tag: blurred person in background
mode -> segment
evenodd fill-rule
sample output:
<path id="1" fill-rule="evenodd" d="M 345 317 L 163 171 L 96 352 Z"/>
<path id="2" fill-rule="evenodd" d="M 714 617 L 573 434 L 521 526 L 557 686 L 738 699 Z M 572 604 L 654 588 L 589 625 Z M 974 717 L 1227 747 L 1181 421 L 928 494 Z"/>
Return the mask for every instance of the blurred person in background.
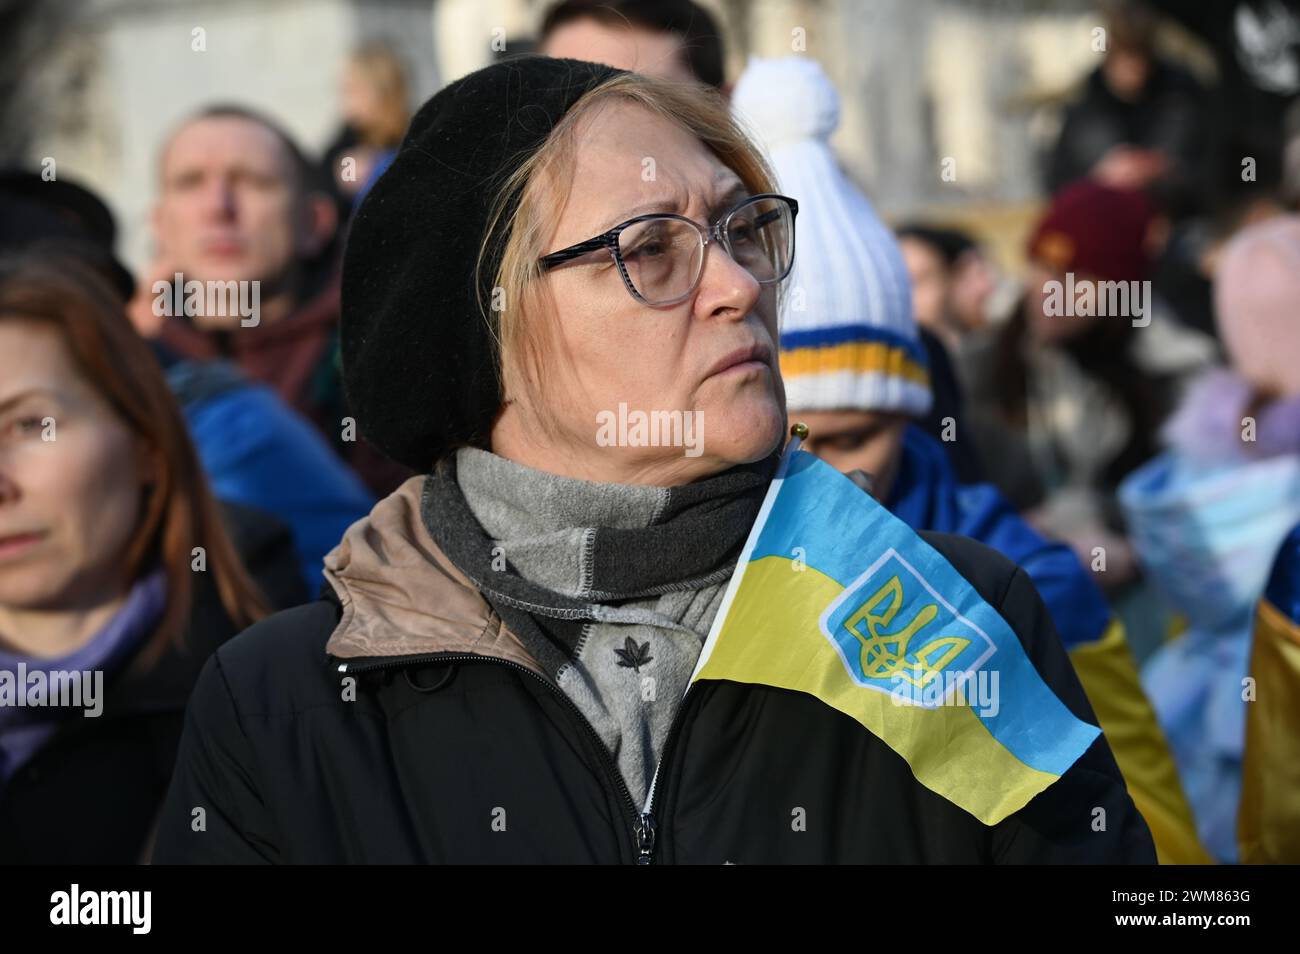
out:
<path id="1" fill-rule="evenodd" d="M 409 83 L 406 69 L 393 46 L 384 40 L 373 40 L 364 44 L 348 57 L 340 78 L 340 97 L 343 127 L 325 153 L 324 169 L 345 202 L 340 219 L 345 222 L 348 215 L 390 163 L 403 136 L 410 118 Z"/>
<path id="2" fill-rule="evenodd" d="M 1218 172 L 1219 187 L 1215 191 L 1215 205 L 1209 213 L 1173 225 L 1164 249 L 1155 261 L 1151 275 L 1154 292 L 1170 306 L 1171 313 L 1180 323 L 1217 340 L 1217 325 L 1214 317 L 1213 278 L 1219 256 L 1224 246 L 1241 230 L 1287 210 L 1280 170 L 1260 168 L 1258 180 L 1242 181 L 1239 159 Z"/>
<path id="3" fill-rule="evenodd" d="M 790 419 L 810 427 L 803 446 L 854 479 L 913 529 L 962 534 L 996 549 L 1024 569 L 1041 595 L 1105 732 L 1135 803 L 1150 827 L 1162 863 L 1204 863 L 1208 858 L 1198 844 L 1194 823 L 1165 740 L 1142 690 L 1122 625 L 1074 552 L 1066 545 L 1047 540 L 1027 525 L 992 485 L 961 481 L 942 444 L 918 423 L 930 405 L 929 381 L 899 242 L 877 218 L 870 203 L 841 170 L 828 141 L 838 123 L 838 94 L 816 61 L 794 57 L 777 60 L 752 59 L 736 84 L 732 103 L 770 146 L 779 186 L 800 200 L 799 248 L 783 310 L 780 357 Z"/>
<path id="4" fill-rule="evenodd" d="M 795 58 L 773 59 L 751 57 L 746 69 L 747 85 L 745 100 L 732 106 L 740 119 L 760 134 L 769 150 L 793 151 L 820 173 L 845 178 L 829 146 L 823 141 L 839 123 L 839 96 L 818 64 L 810 59 L 801 67 Z M 925 380 L 925 410 L 918 412 L 924 430 L 945 441 L 943 447 L 964 479 L 978 480 L 983 471 L 976 445 L 968 439 L 962 393 L 943 343 L 923 328 L 918 338 L 912 312 L 908 275 L 901 266 L 897 245 L 886 235 L 875 235 L 857 266 L 867 270 L 872 300 L 882 307 L 887 301 L 895 313 L 906 314 L 905 320 L 910 349 Z M 887 233 L 866 196 L 855 190 L 855 201 L 861 218 L 868 223 L 864 228 Z M 797 285 L 792 292 L 795 308 L 803 309 L 803 297 L 818 294 L 817 290 Z M 780 88 L 783 79 L 793 82 L 798 93 Z M 804 94 L 810 97 L 810 107 L 791 97 Z M 790 118 L 797 114 L 803 118 L 798 124 Z M 846 252 L 837 252 L 841 261 L 848 257 Z"/>
<path id="5" fill-rule="evenodd" d="M 1208 48 L 1216 67 L 1217 81 L 1210 90 L 1207 108 L 1199 120 L 1203 136 L 1214 145 L 1216 167 L 1235 174 L 1221 176 L 1214 184 L 1211 199 L 1229 182 L 1242 183 L 1243 160 L 1250 158 L 1258 173 L 1252 182 L 1267 185 L 1270 171 L 1279 168 L 1285 141 L 1285 115 L 1300 102 L 1300 0 L 1204 0 L 1192 4 L 1182 0 L 1147 0 L 1151 7 L 1188 30 Z"/>
<path id="6" fill-rule="evenodd" d="M 260 311 L 251 325 L 238 315 L 169 315 L 157 330 L 157 339 L 173 353 L 190 361 L 228 360 L 254 381 L 271 387 L 282 400 L 313 422 L 336 451 L 377 495 L 390 492 L 407 474 L 377 454 L 348 424 L 349 417 L 338 366 L 339 295 L 334 250 L 337 217 L 334 203 L 318 181 L 318 171 L 286 133 L 266 117 L 238 106 L 213 106 L 184 121 L 164 145 L 159 160 L 160 196 L 152 217 L 159 258 L 137 294 L 136 310 L 158 310 L 157 279 L 172 284 L 179 273 L 183 282 L 258 282 Z"/>
<path id="7" fill-rule="evenodd" d="M 726 94 L 724 42 L 713 15 L 692 0 L 561 0 L 546 8 L 539 32 L 539 54 L 596 62 L 671 81 L 699 81 Z"/>
<path id="8" fill-rule="evenodd" d="M 87 709 L 14 703 L 0 706 L 0 857 L 12 862 L 129 864 L 145 860 L 153 826 L 170 777 L 186 703 L 202 665 L 216 646 L 272 610 L 294 605 L 306 597 L 284 526 L 253 510 L 217 503 L 208 488 L 176 404 L 146 344 L 136 335 L 112 286 L 73 255 L 61 257 L 47 247 L 0 257 L 0 672 L 13 681 L 89 671 L 102 675 L 98 714 L 87 718 Z"/>
<path id="9" fill-rule="evenodd" d="M 214 493 L 225 502 L 261 511 L 265 519 L 277 518 L 289 527 L 308 594 L 317 592 L 323 582 L 323 558 L 351 523 L 366 514 L 375 499 L 351 469 L 331 450 L 317 429 L 264 385 L 254 383 L 231 361 L 184 359 L 155 338 L 149 342 L 184 413 L 189 432 Z M 48 188 L 36 173 L 10 172 L 0 176 L 0 250 L 29 250 L 34 257 L 51 250 L 61 256 L 74 256 L 108 280 L 124 305 L 133 295 L 134 279 L 112 252 L 116 225 L 107 207 L 92 192 L 67 180 L 57 180 L 58 188 Z"/>
<path id="10" fill-rule="evenodd" d="M 1278 546 L 1300 517 L 1300 336 L 1297 332 L 1297 304 L 1300 300 L 1300 216 L 1279 216 L 1240 232 L 1225 248 L 1215 279 L 1216 314 L 1230 366 L 1205 373 L 1190 389 L 1162 433 L 1169 450 L 1125 479 L 1119 491 L 1131 537 L 1143 567 L 1186 621 L 1186 631 L 1160 648 L 1144 667 L 1143 678 L 1170 741 L 1205 844 L 1222 861 L 1236 860 L 1238 817 L 1251 627 Z"/>
<path id="11" fill-rule="evenodd" d="M 0 203 L 4 204 L 0 218 L 0 250 L 12 251 L 43 241 L 57 242 L 64 254 L 73 253 L 96 269 L 120 294 L 124 301 L 132 299 L 136 282 L 130 271 L 115 257 L 114 250 L 118 231 L 115 217 L 100 197 L 85 186 L 65 176 L 48 181 L 38 172 L 20 168 L 0 170 Z"/>
<path id="12" fill-rule="evenodd" d="M 895 230 L 912 286 L 915 319 L 919 326 L 937 336 L 952 356 L 959 356 L 963 336 L 984 329 L 988 323 L 987 309 L 999 282 L 996 268 L 973 238 L 962 230 L 908 222 Z"/>
<path id="13" fill-rule="evenodd" d="M 782 374 L 787 383 L 787 406 L 794 412 L 814 412 L 805 446 L 834 464 L 840 453 L 864 461 L 863 471 L 871 476 L 871 491 L 882 501 L 889 494 L 908 423 L 928 412 L 932 404 L 928 359 L 913 318 L 910 284 L 897 244 L 866 196 L 848 182 L 828 142 L 840 122 L 840 98 L 819 64 L 800 56 L 775 59 L 751 57 L 733 95 L 732 109 L 766 149 L 781 186 L 795 192 L 816 211 L 809 224 L 800 229 L 800 256 L 794 267 L 783 304 L 780 344 Z M 843 404 L 838 418 L 816 394 L 836 384 Z"/>
<path id="14" fill-rule="evenodd" d="M 1159 15 L 1141 0 L 1112 0 L 1102 5 L 1105 16 L 1105 55 L 1101 64 L 1086 79 L 1082 97 L 1066 109 L 1058 139 L 1050 157 L 1047 178 L 1048 191 L 1052 193 L 1087 175 L 1112 188 L 1128 190 L 1150 190 L 1166 213 L 1179 215 L 1195 206 L 1203 189 L 1210 146 L 1203 119 L 1208 97 L 1190 74 L 1160 57 L 1154 48 Z"/>
<path id="15" fill-rule="evenodd" d="M 1214 342 L 1172 320 L 1159 300 L 1146 293 L 1156 209 L 1141 192 L 1114 189 L 1085 179 L 1060 191 L 1033 230 L 1028 247 L 1030 263 L 1021 308 L 1000 331 L 984 365 L 966 363 L 972 403 L 1001 429 L 998 442 L 1023 449 L 1015 454 L 984 454 L 992 481 L 1005 491 L 1024 487 L 1020 474 L 1006 472 L 1005 465 L 1029 455 L 1042 497 L 1013 501 L 1040 531 L 1070 543 L 1111 596 L 1137 578 L 1138 569 L 1125 535 L 1115 492 L 1121 478 L 1158 452 L 1156 434 L 1188 378 L 1214 360 Z"/>
<path id="16" fill-rule="evenodd" d="M 1217 251 L 1239 230 L 1281 210 L 1283 114 L 1300 90 L 1300 4 L 1295 0 L 1208 0 L 1192 4 L 1177 0 L 1105 3 L 1107 53 L 1103 64 L 1089 79 L 1085 99 L 1068 109 L 1048 184 L 1052 191 L 1085 174 L 1114 187 L 1145 189 L 1167 219 L 1168 239 L 1154 259 L 1150 278 L 1176 320 L 1210 337 L 1216 332 L 1211 287 Z M 1203 43 L 1216 68 L 1215 82 L 1205 91 L 1187 73 L 1155 52 L 1158 37 L 1168 24 L 1171 37 L 1190 30 L 1193 47 Z M 1094 163 L 1092 157 L 1112 140 L 1118 140 Z"/>
<path id="17" fill-rule="evenodd" d="M 997 270 L 984 251 L 966 232 L 956 229 L 910 223 L 895 230 L 912 289 L 913 312 L 929 359 L 934 404 L 921 424 L 928 433 L 941 439 L 962 483 L 986 481 L 985 455 L 1000 456 L 999 473 L 1006 475 L 1016 474 L 1027 486 L 1014 499 L 1035 499 L 1038 491 L 1027 456 L 1017 465 L 1010 456 L 1019 448 L 997 440 L 1000 430 L 984 421 L 981 407 L 966 400 L 969 384 L 961 367 L 969 361 L 978 362 L 996 340 L 997 324 L 989 309 L 999 281 Z"/>

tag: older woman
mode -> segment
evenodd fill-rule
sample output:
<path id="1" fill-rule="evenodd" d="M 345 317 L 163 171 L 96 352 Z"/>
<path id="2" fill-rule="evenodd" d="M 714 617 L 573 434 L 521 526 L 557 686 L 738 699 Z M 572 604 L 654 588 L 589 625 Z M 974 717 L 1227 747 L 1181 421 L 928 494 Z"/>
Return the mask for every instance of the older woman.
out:
<path id="1" fill-rule="evenodd" d="M 218 506 L 208 488 L 179 410 L 147 345 L 136 335 L 111 287 L 78 260 L 59 258 L 48 248 L 0 260 L 0 860 L 31 863 L 133 863 L 143 859 L 169 781 L 188 695 L 212 649 L 275 607 L 293 605 L 304 597 L 288 532 L 281 524 L 249 508 Z"/>
<path id="2" fill-rule="evenodd" d="M 990 827 L 916 781 L 907 764 L 877 737 L 813 697 L 767 685 L 708 680 L 679 705 L 776 466 L 787 422 L 777 358 L 777 292 L 793 261 L 795 200 L 776 194 L 767 167 L 714 94 L 578 61 L 536 58 L 496 64 L 446 87 L 418 113 L 401 151 L 359 211 L 344 269 L 344 366 L 360 427 L 387 453 L 426 472 L 377 505 L 326 560 L 333 597 L 261 623 L 217 654 L 198 688 L 159 836 L 159 861 L 477 861 L 630 862 L 1155 860 L 1150 838 L 1101 739 L 1057 782 L 1017 813 Z M 930 542 L 1007 618 L 1046 681 L 1078 715 L 1089 710 L 1040 602 L 1012 565 L 971 542 L 935 535 Z"/>

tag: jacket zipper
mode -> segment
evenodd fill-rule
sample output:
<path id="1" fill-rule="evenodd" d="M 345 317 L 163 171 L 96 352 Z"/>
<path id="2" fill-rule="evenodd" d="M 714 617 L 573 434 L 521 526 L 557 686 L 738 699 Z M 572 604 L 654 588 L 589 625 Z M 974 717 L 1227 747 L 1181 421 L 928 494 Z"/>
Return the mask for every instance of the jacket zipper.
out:
<path id="1" fill-rule="evenodd" d="M 668 764 L 686 707 L 686 703 L 694 687 L 692 682 L 679 701 L 668 731 L 662 752 L 653 775 L 646 803 L 640 816 L 640 825 L 646 837 L 638 857 L 638 864 L 653 864 L 656 824 L 653 814 L 654 802 L 661 771 L 664 765 Z"/>
<path id="2" fill-rule="evenodd" d="M 652 811 L 660 770 L 665 762 L 679 728 L 680 717 L 692 687 L 688 688 L 680 701 L 653 776 L 647 801 L 642 811 L 638 811 L 637 806 L 612 757 L 597 733 L 580 709 L 555 683 L 527 667 L 509 660 L 475 654 L 455 654 L 433 653 L 391 658 L 354 666 L 346 662 L 338 664 L 336 671 L 349 674 L 410 666 L 426 662 L 471 662 L 503 665 L 527 674 L 540 682 L 557 695 L 574 715 L 593 743 L 608 779 L 612 779 L 631 820 L 633 841 L 637 852 L 636 865 L 653 864 L 657 826 Z"/>

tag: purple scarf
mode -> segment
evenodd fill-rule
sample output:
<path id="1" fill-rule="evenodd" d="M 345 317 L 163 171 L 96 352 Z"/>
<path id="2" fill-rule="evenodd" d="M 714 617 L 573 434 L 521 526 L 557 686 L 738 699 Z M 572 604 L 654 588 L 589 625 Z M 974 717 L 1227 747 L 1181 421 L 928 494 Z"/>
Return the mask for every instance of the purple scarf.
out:
<path id="1" fill-rule="evenodd" d="M 105 684 L 133 656 L 140 644 L 156 627 L 166 603 L 166 576 L 159 566 L 135 583 L 120 609 L 87 643 L 65 656 L 49 659 L 28 657 L 0 651 L 0 672 L 11 673 L 17 681 L 20 663 L 27 674 L 43 672 L 47 678 L 57 672 L 102 671 Z M 49 741 L 69 712 L 57 706 L 0 706 L 0 783 L 6 782 Z"/>
<path id="2" fill-rule="evenodd" d="M 1176 451 L 1195 460 L 1216 463 L 1241 463 L 1300 453 L 1300 394 L 1274 399 L 1256 410 L 1254 440 L 1246 439 L 1242 419 L 1254 395 L 1254 387 L 1236 371 L 1229 368 L 1216 368 L 1205 372 L 1192 383 L 1176 411 L 1163 427 L 1162 436 L 1165 442 Z"/>

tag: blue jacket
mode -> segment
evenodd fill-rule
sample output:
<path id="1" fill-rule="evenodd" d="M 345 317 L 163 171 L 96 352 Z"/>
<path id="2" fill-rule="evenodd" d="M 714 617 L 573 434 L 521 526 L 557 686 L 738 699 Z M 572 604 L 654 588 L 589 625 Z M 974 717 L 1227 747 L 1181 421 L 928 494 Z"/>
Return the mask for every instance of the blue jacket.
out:
<path id="1" fill-rule="evenodd" d="M 167 368 L 168 381 L 181 404 L 200 459 L 215 496 L 271 512 L 291 528 L 303 577 L 313 595 L 323 584 L 322 559 L 340 541 L 346 528 L 369 512 L 375 500 L 360 480 L 324 441 L 315 428 L 264 386 L 251 384 L 232 366 L 223 363 L 179 361 Z"/>
<path id="2" fill-rule="evenodd" d="M 1069 545 L 1048 540 L 1027 524 L 992 484 L 960 484 L 943 445 L 914 424 L 905 431 L 902 461 L 885 507 L 914 529 L 950 533 L 972 537 L 1004 554 L 1024 569 L 1039 591 L 1068 650 L 1100 638 L 1107 628 L 1112 614 L 1100 590 Z"/>

